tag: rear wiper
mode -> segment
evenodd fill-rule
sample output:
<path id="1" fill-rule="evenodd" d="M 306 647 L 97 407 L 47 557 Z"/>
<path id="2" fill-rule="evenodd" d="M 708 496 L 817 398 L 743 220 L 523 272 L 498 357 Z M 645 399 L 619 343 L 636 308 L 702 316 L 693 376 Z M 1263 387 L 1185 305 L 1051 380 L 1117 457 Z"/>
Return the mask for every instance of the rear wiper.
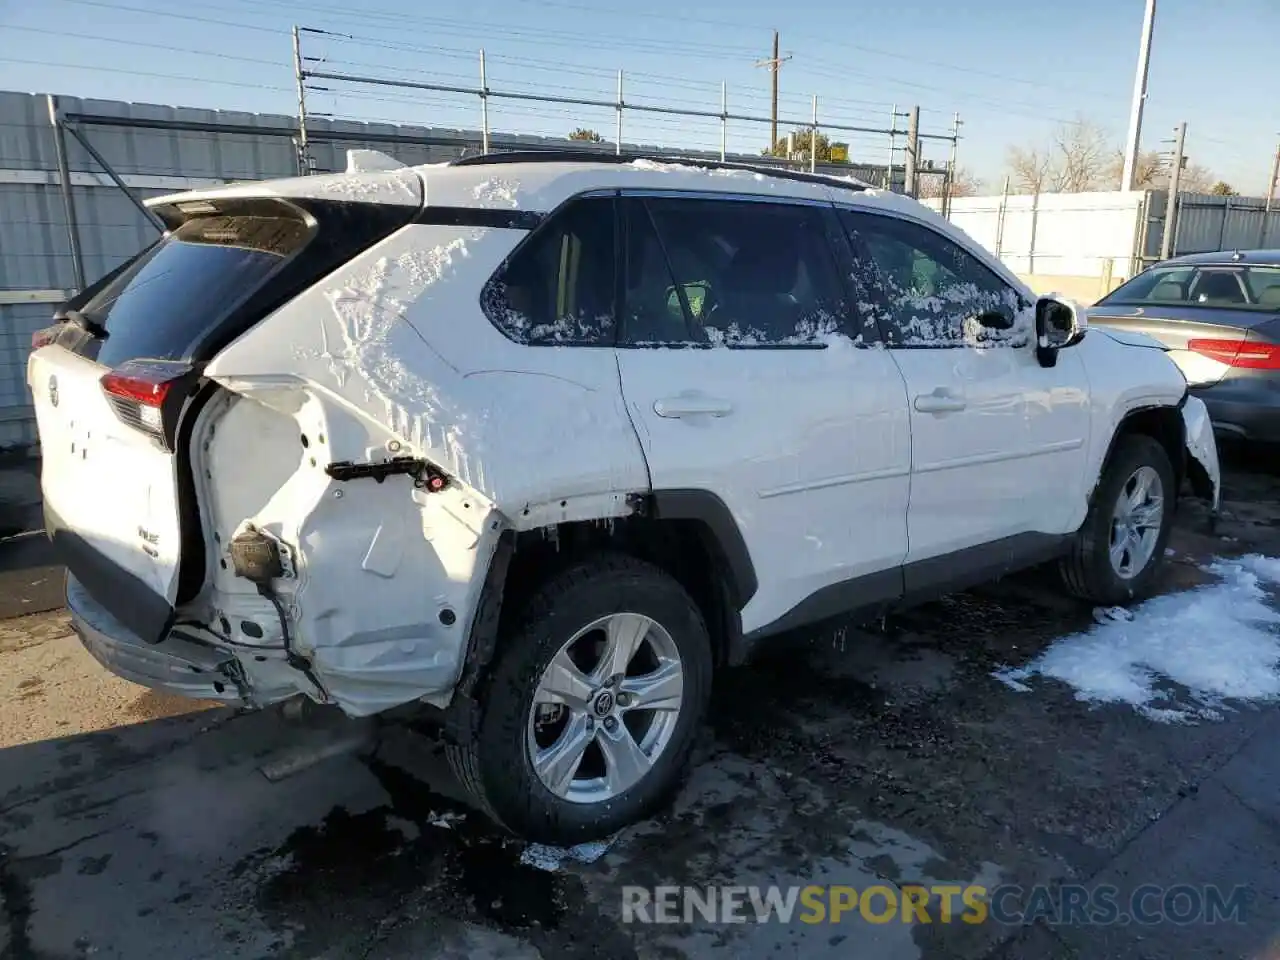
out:
<path id="1" fill-rule="evenodd" d="M 107 328 L 100 322 L 75 309 L 67 309 L 59 312 L 55 319 L 71 323 L 98 339 L 106 339 L 109 334 Z"/>

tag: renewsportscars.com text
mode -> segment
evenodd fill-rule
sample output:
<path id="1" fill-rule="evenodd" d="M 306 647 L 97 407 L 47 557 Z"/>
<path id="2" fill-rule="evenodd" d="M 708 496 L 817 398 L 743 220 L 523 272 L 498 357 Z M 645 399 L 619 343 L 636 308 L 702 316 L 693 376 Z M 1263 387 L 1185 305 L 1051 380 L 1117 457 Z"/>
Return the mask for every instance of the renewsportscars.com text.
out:
<path id="1" fill-rule="evenodd" d="M 699 920 L 714 923 L 778 923 L 835 924 L 840 922 L 979 924 L 990 922 L 1014 925 L 1037 923 L 1075 925 L 1242 922 L 1248 888 L 1182 885 L 1141 885 L 1126 895 L 1114 886 L 1087 887 L 1076 884 L 1049 886 L 909 885 L 872 885 L 861 889 L 844 885 L 696 887 L 692 886 L 622 887 L 622 921 L 626 923 L 689 924 Z"/>

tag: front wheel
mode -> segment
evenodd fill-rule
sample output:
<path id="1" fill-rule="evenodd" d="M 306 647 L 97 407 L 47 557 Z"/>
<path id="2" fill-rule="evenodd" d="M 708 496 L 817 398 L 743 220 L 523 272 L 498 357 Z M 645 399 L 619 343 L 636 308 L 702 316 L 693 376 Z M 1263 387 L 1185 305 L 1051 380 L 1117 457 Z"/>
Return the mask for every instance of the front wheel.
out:
<path id="1" fill-rule="evenodd" d="M 1175 475 L 1164 448 L 1151 437 L 1135 434 L 1121 438 L 1102 476 L 1089 511 L 1070 552 L 1061 565 L 1064 582 L 1072 593 L 1098 604 L 1114 605 L 1145 597 L 1153 588 L 1171 531 L 1176 496 Z"/>
<path id="2" fill-rule="evenodd" d="M 567 845 L 602 838 L 653 812 L 673 794 L 685 769 L 709 698 L 712 665 L 709 638 L 699 608 L 673 578 L 652 565 L 627 556 L 607 555 L 567 569 L 542 587 L 527 608 L 518 627 L 502 643 L 481 696 L 481 713 L 474 744 L 450 748 L 450 758 L 465 786 L 499 823 L 530 840 Z"/>

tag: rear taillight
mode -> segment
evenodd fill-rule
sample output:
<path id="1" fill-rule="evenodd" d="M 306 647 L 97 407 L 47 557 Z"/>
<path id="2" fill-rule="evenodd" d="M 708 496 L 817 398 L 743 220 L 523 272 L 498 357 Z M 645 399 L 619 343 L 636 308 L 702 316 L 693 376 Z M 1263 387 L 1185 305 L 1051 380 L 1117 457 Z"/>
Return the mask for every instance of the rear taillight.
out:
<path id="1" fill-rule="evenodd" d="M 167 448 L 171 448 L 174 426 L 192 379 L 192 367 L 185 363 L 165 361 L 133 360 L 125 363 L 102 376 L 101 385 L 117 416 L 122 422 L 151 436 Z"/>
<path id="2" fill-rule="evenodd" d="M 1235 368 L 1251 369 L 1280 370 L 1280 344 L 1265 343 L 1239 339 L 1205 339 L 1191 339 L 1187 345 L 1187 349 Z"/>

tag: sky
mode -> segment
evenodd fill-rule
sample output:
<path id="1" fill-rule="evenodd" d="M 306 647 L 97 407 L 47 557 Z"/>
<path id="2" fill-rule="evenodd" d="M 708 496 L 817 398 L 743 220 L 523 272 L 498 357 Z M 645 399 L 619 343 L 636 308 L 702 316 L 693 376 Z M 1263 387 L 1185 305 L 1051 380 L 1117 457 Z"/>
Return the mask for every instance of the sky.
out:
<path id="1" fill-rule="evenodd" d="M 881 0 L 788 0 L 710 0 L 690 7 L 673 0 L 651 0 L 643 5 L 610 0 L 474 0 L 465 4 L 409 4 L 388 0 L 188 0 L 0 0 L 0 89 L 297 115 L 290 28 L 296 24 L 330 32 L 302 35 L 310 69 L 473 88 L 479 85 L 479 49 L 486 51 L 489 90 L 613 101 L 622 69 L 625 101 L 719 112 L 722 82 L 731 113 L 768 117 L 770 75 L 755 62 L 769 56 L 773 29 L 781 32 L 780 115 L 788 127 L 808 122 L 817 96 L 819 117 L 829 124 L 884 129 L 893 111 L 920 106 L 922 133 L 947 133 L 957 112 L 962 122 L 957 163 L 998 193 L 1009 146 L 1042 146 L 1062 124 L 1083 119 L 1101 126 L 1118 149 L 1126 134 L 1144 0 Z M 1187 122 L 1187 156 L 1246 194 L 1264 192 L 1280 132 L 1280 110 L 1266 93 L 1280 27 L 1280 0 L 1158 0 L 1142 148 L 1168 151 L 1176 124 Z M 481 110 L 476 96 L 315 79 L 307 93 L 308 112 L 344 118 L 478 129 Z M 561 135 L 584 125 L 613 138 L 615 110 L 490 98 L 490 121 L 493 131 Z M 719 120 L 630 112 L 623 117 L 625 141 L 718 150 Z M 832 140 L 848 140 L 852 159 L 884 163 L 891 148 L 886 134 L 831 131 Z M 756 152 L 768 145 L 768 125 L 734 120 L 728 128 L 728 149 Z M 943 163 L 950 145 L 927 140 L 922 157 Z"/>

